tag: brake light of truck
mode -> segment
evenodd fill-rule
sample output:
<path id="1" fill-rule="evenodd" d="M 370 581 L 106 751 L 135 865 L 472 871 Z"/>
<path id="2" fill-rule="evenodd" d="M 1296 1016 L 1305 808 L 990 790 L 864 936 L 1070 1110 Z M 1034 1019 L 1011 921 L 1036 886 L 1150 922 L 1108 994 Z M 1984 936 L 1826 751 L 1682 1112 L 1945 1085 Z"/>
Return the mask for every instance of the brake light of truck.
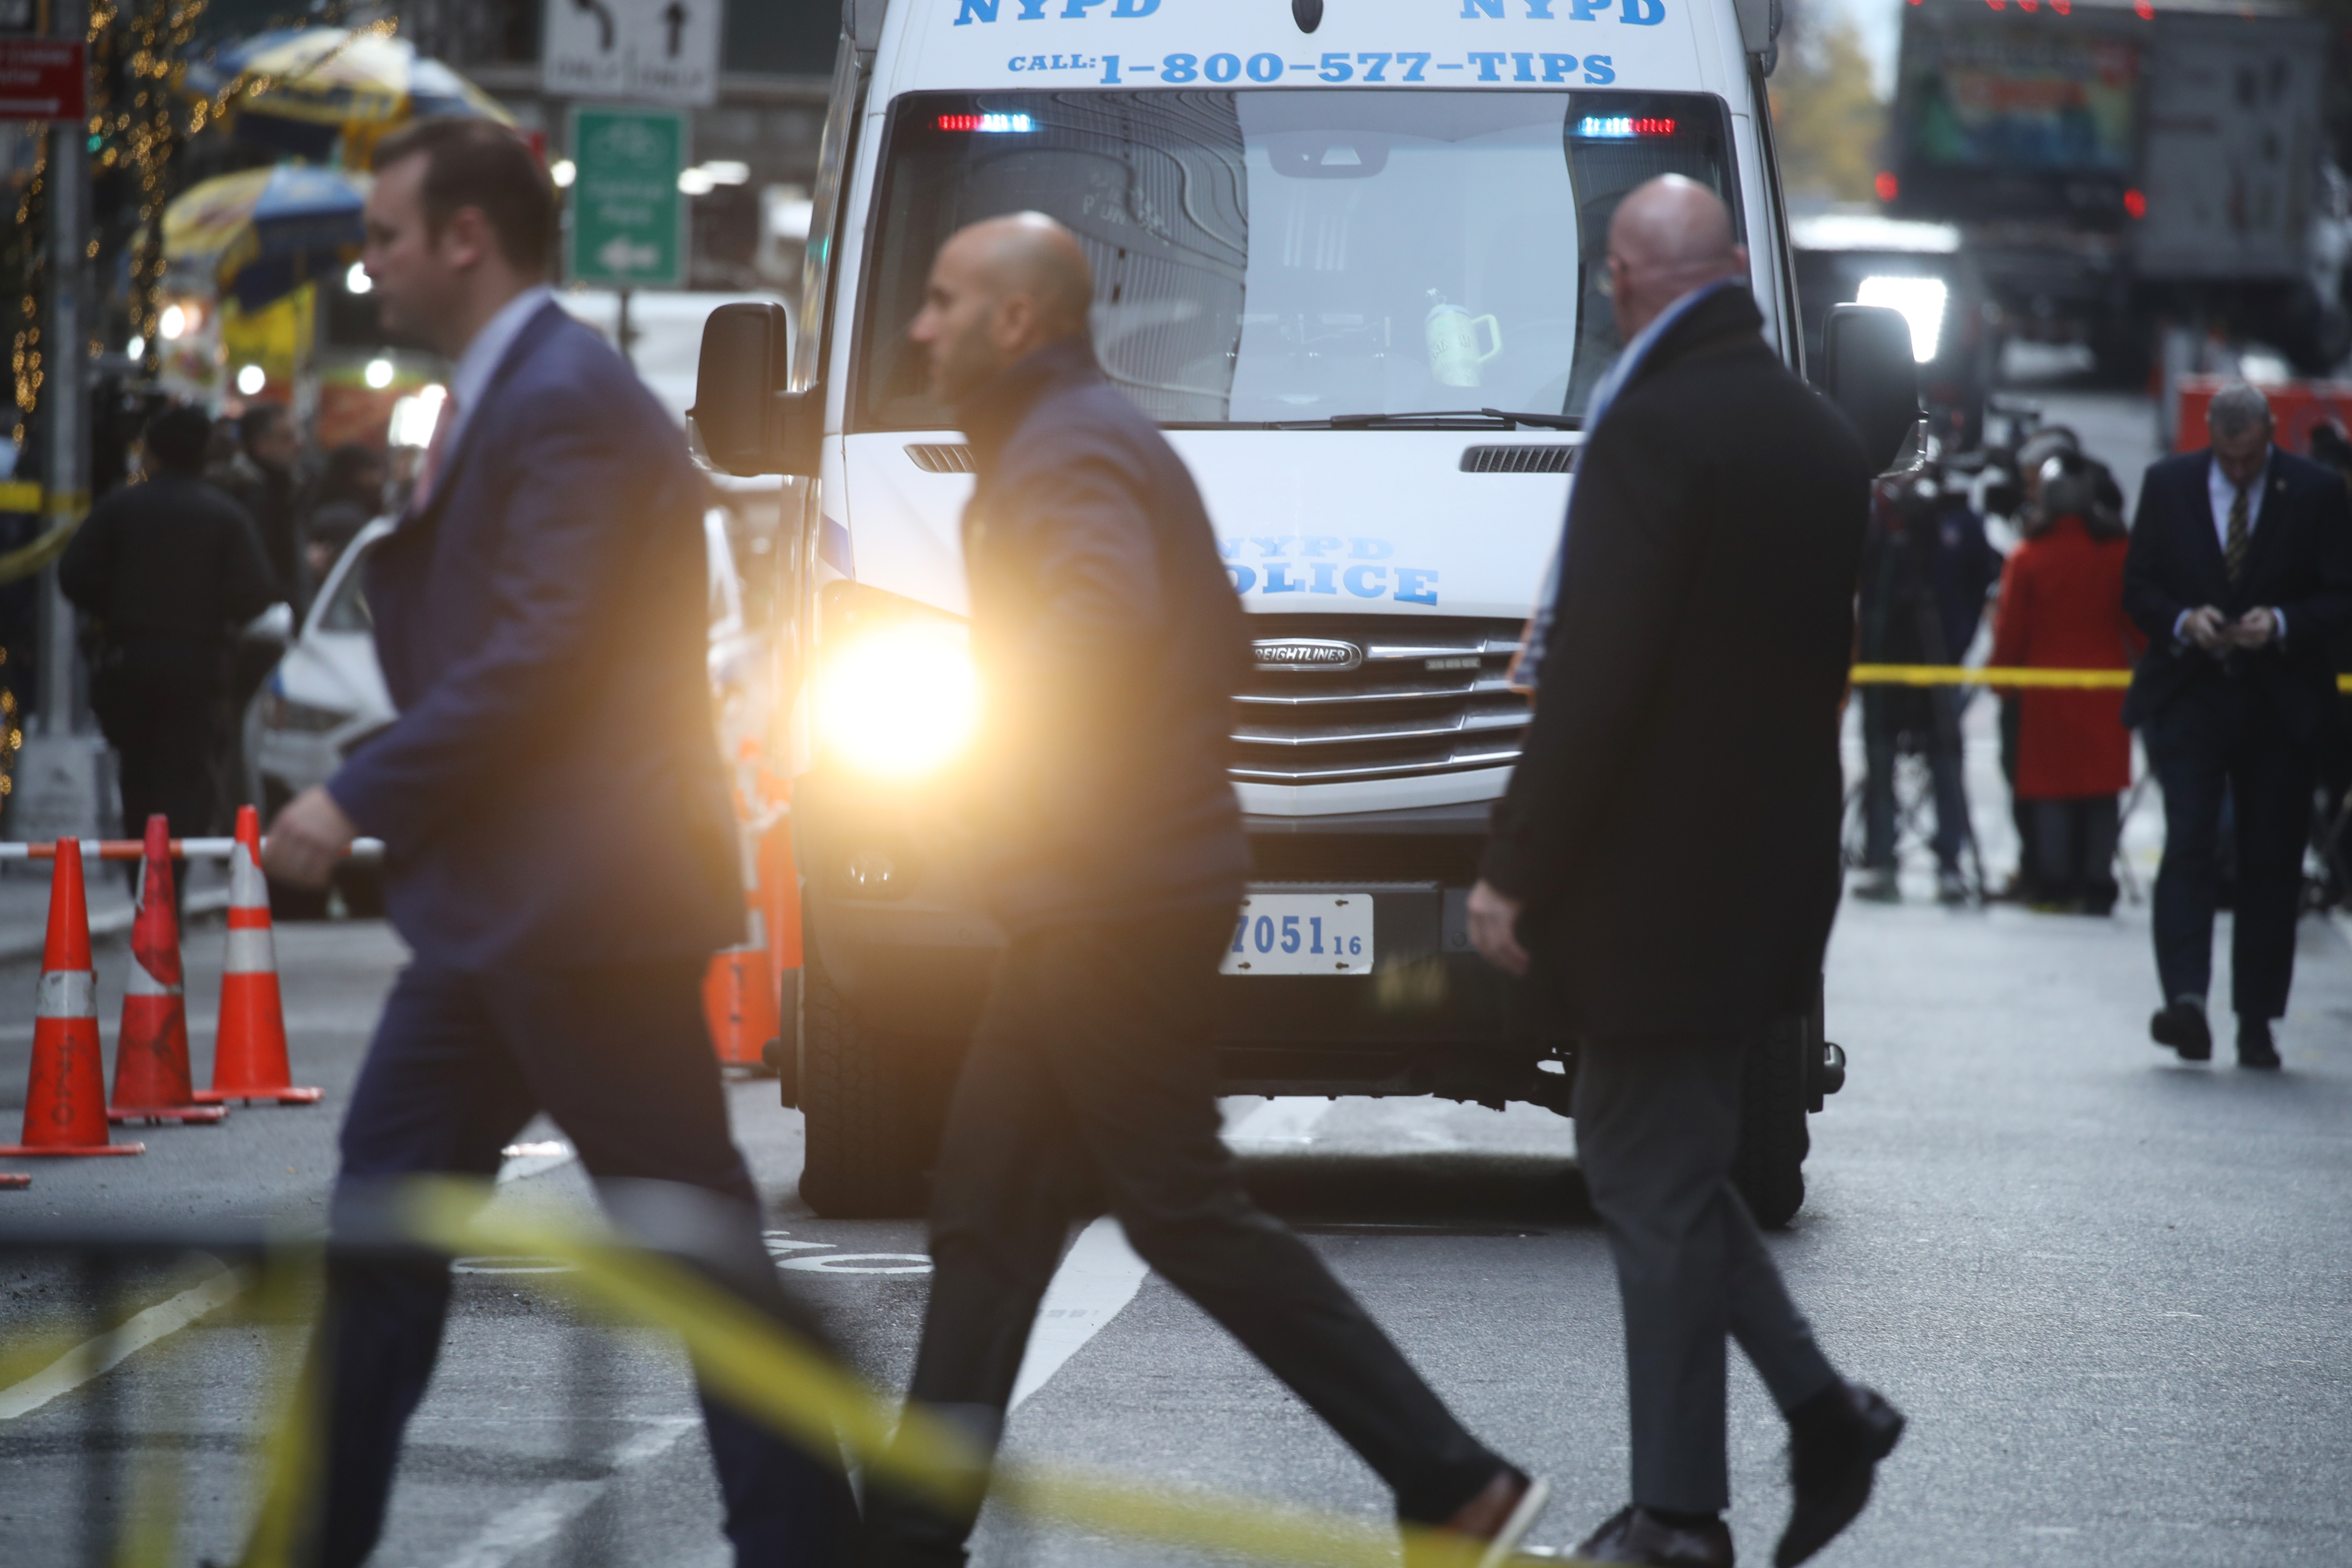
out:
<path id="1" fill-rule="evenodd" d="M 1587 116 L 1579 121 L 1576 133 L 1580 137 L 1593 139 L 1626 139 L 1674 135 L 1677 122 L 1671 118 Z"/>
<path id="2" fill-rule="evenodd" d="M 936 118 L 936 128 L 942 132 L 1029 132 L 1033 128 L 1032 117 L 1024 113 L 974 113 L 943 114 Z"/>
<path id="3" fill-rule="evenodd" d="M 2123 205 L 2128 216 L 2135 220 L 2143 219 L 2146 215 L 2147 204 L 2144 194 L 2137 188 L 2126 189 L 2123 197 Z"/>

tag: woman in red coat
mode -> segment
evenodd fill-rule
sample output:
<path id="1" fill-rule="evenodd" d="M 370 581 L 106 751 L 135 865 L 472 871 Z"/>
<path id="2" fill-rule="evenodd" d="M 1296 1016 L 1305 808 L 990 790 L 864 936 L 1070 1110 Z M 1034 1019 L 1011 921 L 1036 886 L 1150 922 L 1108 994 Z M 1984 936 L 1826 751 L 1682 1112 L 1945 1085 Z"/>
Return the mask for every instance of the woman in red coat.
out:
<path id="1" fill-rule="evenodd" d="M 2145 643 L 2122 608 L 2122 575 L 2128 538 L 2098 502 L 2096 473 L 2083 458 L 2052 458 L 2041 476 L 2042 510 L 2049 526 L 2014 550 L 2004 569 L 1991 662 L 1994 666 L 2126 670 L 2132 667 Z M 2124 690 L 2022 689 L 2016 795 L 2034 814 L 2036 864 L 2031 870 L 2041 904 L 2106 914 L 2117 897 L 2112 865 L 2119 826 L 2117 801 L 2131 781 L 2131 739 L 2120 718 Z"/>

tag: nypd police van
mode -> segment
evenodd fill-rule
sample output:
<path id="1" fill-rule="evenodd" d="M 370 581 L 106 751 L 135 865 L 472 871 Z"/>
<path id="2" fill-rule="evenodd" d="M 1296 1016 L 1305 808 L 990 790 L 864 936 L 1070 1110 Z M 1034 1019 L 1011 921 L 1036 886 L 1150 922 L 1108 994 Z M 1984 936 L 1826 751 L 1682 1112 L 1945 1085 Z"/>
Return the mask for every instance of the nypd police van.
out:
<path id="1" fill-rule="evenodd" d="M 958 533 L 972 459 L 905 336 L 941 242 L 977 218 L 1034 208 L 1065 223 L 1087 248 L 1097 282 L 1092 336 L 1107 376 L 1160 423 L 1200 484 L 1234 590 L 1253 616 L 1255 670 L 1234 700 L 1231 770 L 1254 849 L 1255 879 L 1223 970 L 1221 1057 L 1229 1093 L 1427 1095 L 1566 1109 L 1575 1048 L 1472 951 L 1465 910 L 1491 804 L 1502 792 L 1530 715 L 1507 672 L 1564 511 L 1584 405 L 1619 345 L 1607 295 L 1605 230 L 1623 193 L 1668 172 L 1706 184 L 1728 204 L 1750 256 L 1767 336 L 1795 364 L 1800 334 L 1765 96 L 1773 0 L 850 0 L 833 89 L 803 298 L 790 321 L 780 307 L 730 307 L 707 326 L 695 416 L 700 449 L 720 469 L 799 476 L 789 741 L 806 937 L 796 1048 L 785 1051 L 785 1096 L 807 1113 L 806 1198 L 827 1215 L 904 1213 L 919 1205 L 945 1100 L 999 940 L 957 862 L 955 779 L 978 728 Z M 1742 1179 L 1760 1217 L 1776 1224 L 1801 1202 L 1806 1114 L 1843 1070 L 1814 1021 L 1793 1020 L 1756 1068 Z"/>

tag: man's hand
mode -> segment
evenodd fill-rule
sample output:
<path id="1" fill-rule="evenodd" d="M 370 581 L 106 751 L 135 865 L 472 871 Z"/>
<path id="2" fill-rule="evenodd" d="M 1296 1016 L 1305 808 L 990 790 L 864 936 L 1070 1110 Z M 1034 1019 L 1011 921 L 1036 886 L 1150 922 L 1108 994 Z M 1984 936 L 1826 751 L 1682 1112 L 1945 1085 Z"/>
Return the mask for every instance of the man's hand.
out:
<path id="1" fill-rule="evenodd" d="M 1522 907 L 1521 901 L 1508 898 L 1482 879 L 1471 890 L 1467 903 L 1471 937 L 1477 950 L 1497 967 L 1513 975 L 1525 975 L 1529 965 L 1529 956 L 1516 937 L 1516 921 Z"/>
<path id="2" fill-rule="evenodd" d="M 2180 632 L 2190 642 L 2210 654 L 2219 655 L 2235 646 L 2230 625 L 2224 621 L 2221 612 L 2214 606 L 2208 605 L 2188 611 L 2180 624 Z"/>
<path id="3" fill-rule="evenodd" d="M 269 878 L 299 888 L 324 889 L 335 867 L 343 859 L 359 831 L 324 787 L 312 786 L 290 801 L 269 825 L 262 857 L 262 867 Z"/>
<path id="4" fill-rule="evenodd" d="M 2277 637 L 2279 619 L 2273 610 L 2262 606 L 2249 611 L 2227 629 L 2233 645 L 2243 649 L 2257 649 L 2266 647 Z"/>

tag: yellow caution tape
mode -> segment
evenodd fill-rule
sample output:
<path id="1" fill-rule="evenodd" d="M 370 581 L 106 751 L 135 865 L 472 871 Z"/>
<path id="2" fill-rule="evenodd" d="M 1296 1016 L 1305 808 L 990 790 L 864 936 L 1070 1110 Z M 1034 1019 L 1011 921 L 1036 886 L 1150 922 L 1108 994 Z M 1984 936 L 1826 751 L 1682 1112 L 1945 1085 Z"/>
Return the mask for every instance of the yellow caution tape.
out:
<path id="1" fill-rule="evenodd" d="M 2069 689 L 2121 689 L 2128 687 L 2134 673 L 2127 669 L 2065 669 L 2017 667 L 1965 667 L 1943 665 L 1856 664 L 1849 673 L 1853 685 L 1900 686 L 1920 688 L 1965 685 Z M 2336 677 L 2336 690 L 2352 695 L 2352 673 Z"/>
<path id="2" fill-rule="evenodd" d="M 61 555 L 79 526 L 80 518 L 75 517 L 50 529 L 26 544 L 0 555 L 0 584 L 15 582 L 45 569 Z"/>
<path id="3" fill-rule="evenodd" d="M 1918 687 L 1979 685 L 2086 689 L 2120 689 L 2129 686 L 2133 672 L 2127 669 L 2058 669 L 2020 667 L 1965 667 L 1943 665 L 1856 664 L 1849 674 L 1853 684 Z"/>
<path id="4" fill-rule="evenodd" d="M 562 1260 L 572 1272 L 541 1277 L 539 1288 L 573 1292 L 680 1337 L 701 1381 L 739 1409 L 816 1455 L 842 1454 L 872 1476 L 962 1514 L 972 1511 L 982 1492 L 1027 1515 L 1076 1528 L 1215 1553 L 1313 1568 L 1396 1568 L 1401 1533 L 1415 1568 L 1475 1568 L 1484 1546 L 1416 1527 L 1391 1527 L 1230 1495 L 1150 1487 L 1099 1472 L 1000 1460 L 960 1429 L 881 1394 L 704 1276 L 668 1258 L 631 1249 L 606 1232 L 489 1209 L 488 1185 L 446 1178 L 410 1182 L 400 1213 L 419 1243 L 455 1255 L 531 1256 Z M 298 1510 L 314 1488 L 307 1473 L 322 1415 L 312 1394 L 298 1383 L 265 1453 L 266 1486 L 248 1568 L 280 1568 L 299 1533 Z"/>

